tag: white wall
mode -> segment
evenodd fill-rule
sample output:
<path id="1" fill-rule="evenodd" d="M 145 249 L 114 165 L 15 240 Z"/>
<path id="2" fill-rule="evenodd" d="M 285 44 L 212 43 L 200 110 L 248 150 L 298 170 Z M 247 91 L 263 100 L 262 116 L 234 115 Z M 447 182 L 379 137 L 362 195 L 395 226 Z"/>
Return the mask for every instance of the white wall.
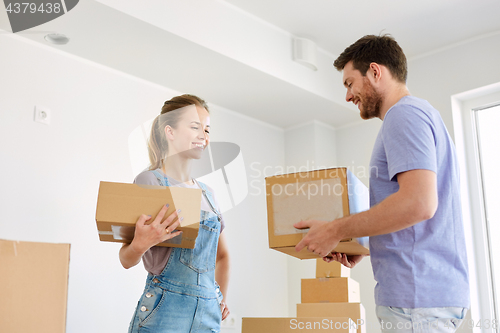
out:
<path id="1" fill-rule="evenodd" d="M 450 134 L 454 137 L 451 102 L 451 96 L 460 93 L 495 83 L 500 82 L 500 66 L 498 62 L 498 56 L 500 52 L 500 32 L 493 34 L 448 48 L 444 49 L 440 52 L 409 61 L 408 66 L 409 73 L 408 78 L 408 87 L 413 95 L 427 100 L 440 112 Z"/>
<path id="2" fill-rule="evenodd" d="M 336 129 L 337 161 L 339 166 L 347 166 L 353 173 L 357 177 L 367 186 L 369 186 L 369 163 L 374 143 L 382 122 L 378 119 L 370 120 Z M 374 289 L 376 283 L 374 279 L 370 260 L 370 256 L 362 260 L 356 267 L 351 270 L 351 278 L 358 282 L 360 286 L 360 292 L 361 302 L 365 308 L 366 318 L 366 333 L 373 333 L 380 332 L 380 327 L 375 312 Z"/>
<path id="3" fill-rule="evenodd" d="M 335 129 L 318 121 L 308 121 L 303 124 L 290 128 L 285 131 L 285 163 L 288 169 L 286 173 L 293 172 L 314 170 L 336 166 L 336 152 Z M 315 274 L 316 260 L 301 260 L 287 255 L 288 305 L 288 316 L 292 317 L 296 317 L 296 304 L 301 302 L 301 279 L 310 278 L 315 278 Z"/>
<path id="4" fill-rule="evenodd" d="M 368 188 L 369 184 L 369 163 L 375 140 L 382 123 L 382 121 L 377 118 L 345 126 L 337 129 L 336 134 L 337 160 L 339 166 L 345 166 L 349 168 L 357 178 L 359 178 Z"/>
<path id="5" fill-rule="evenodd" d="M 10 34 L 0 36 L 0 63 L 2 100 L 0 98 L 0 149 L 2 178 L 0 238 L 16 240 L 71 243 L 67 327 L 68 333 L 91 332 L 125 332 L 147 276 L 141 264 L 127 271 L 121 267 L 118 258 L 119 244 L 99 242 L 95 222 L 95 210 L 99 180 L 131 183 L 134 176 L 131 170 L 128 148 L 128 135 L 136 126 L 158 114 L 163 102 L 178 93 L 103 67 Z M 267 221 L 263 180 L 260 181 L 261 193 L 254 191 L 236 208 L 226 213 L 227 233 L 232 259 L 232 276 L 227 304 L 236 316 L 287 316 L 286 259 L 278 253 L 267 248 Z M 282 130 L 239 116 L 234 112 L 213 105 L 212 110 L 212 141 L 229 141 L 240 145 L 249 177 L 258 176 L 249 168 L 253 161 L 261 165 L 282 166 L 284 162 L 284 143 Z M 52 111 L 52 122 L 49 126 L 33 122 L 34 105 L 43 105 Z"/>
<path id="6" fill-rule="evenodd" d="M 224 218 L 227 222 L 227 237 L 231 255 L 231 279 L 228 300 L 228 305 L 238 321 L 238 328 L 242 317 L 263 317 L 272 316 L 281 317 L 287 315 L 288 294 L 287 293 L 286 260 L 282 254 L 269 248 L 267 232 L 267 205 L 265 193 L 265 180 L 266 170 L 282 168 L 284 163 L 284 143 L 283 130 L 238 114 L 232 111 L 216 106 L 211 106 L 211 141 L 229 141 L 239 145 L 246 165 L 248 181 L 252 184 L 247 197 L 240 205 L 224 214 Z"/>

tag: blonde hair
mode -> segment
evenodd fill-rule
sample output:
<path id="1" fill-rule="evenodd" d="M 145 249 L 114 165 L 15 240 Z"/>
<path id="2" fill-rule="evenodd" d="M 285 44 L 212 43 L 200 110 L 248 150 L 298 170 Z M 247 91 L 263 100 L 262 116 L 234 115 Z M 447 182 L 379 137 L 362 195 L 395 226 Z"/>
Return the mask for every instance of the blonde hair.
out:
<path id="1" fill-rule="evenodd" d="M 182 108 L 191 105 L 195 105 L 204 108 L 209 111 L 206 102 L 202 99 L 194 95 L 186 94 L 174 97 L 164 103 L 160 114 L 154 119 L 151 130 L 150 137 L 148 143 L 148 149 L 150 164 L 149 170 L 154 170 L 162 167 L 164 161 L 168 155 L 168 143 L 165 134 L 165 128 L 167 125 L 175 129 L 176 128 L 184 110 Z"/>

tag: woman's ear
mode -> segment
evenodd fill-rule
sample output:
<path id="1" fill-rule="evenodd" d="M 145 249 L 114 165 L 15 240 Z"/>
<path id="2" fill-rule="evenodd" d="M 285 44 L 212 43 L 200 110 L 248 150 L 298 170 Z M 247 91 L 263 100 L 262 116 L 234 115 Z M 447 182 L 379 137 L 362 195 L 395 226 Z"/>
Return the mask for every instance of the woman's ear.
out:
<path id="1" fill-rule="evenodd" d="M 205 140 L 206 141 L 205 148 L 206 150 L 206 148 L 210 143 L 210 138 L 208 135 Z"/>
<path id="2" fill-rule="evenodd" d="M 174 140 L 175 136 L 174 137 L 174 132 L 171 126 L 170 125 L 166 125 L 164 131 L 165 131 L 165 135 L 167 139 L 172 140 Z"/>

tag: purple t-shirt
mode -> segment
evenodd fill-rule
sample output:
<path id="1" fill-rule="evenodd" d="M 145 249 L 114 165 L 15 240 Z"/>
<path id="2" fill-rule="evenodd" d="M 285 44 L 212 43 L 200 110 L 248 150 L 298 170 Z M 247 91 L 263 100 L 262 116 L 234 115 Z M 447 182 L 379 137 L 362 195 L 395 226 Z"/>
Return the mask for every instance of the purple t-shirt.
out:
<path id="1" fill-rule="evenodd" d="M 155 246 L 146 251 L 142 258 L 145 269 L 150 273 L 154 275 L 160 275 L 167 263 L 172 250 L 173 249 L 169 247 Z M 152 171 L 144 171 L 138 175 L 134 180 L 134 184 L 147 185 L 153 185 L 158 186 L 160 185 L 158 180 Z M 192 185 L 185 184 L 167 176 L 170 186 L 200 189 L 196 184 Z M 212 212 L 212 210 L 204 195 L 202 195 L 201 202 L 201 210 Z M 212 193 L 216 210 L 220 213 L 220 208 L 214 193 L 213 189 L 207 186 L 207 189 Z M 221 214 L 221 233 L 225 227 L 225 223 Z M 164 175 L 161 169 L 158 169 L 159 172 Z"/>
<path id="2" fill-rule="evenodd" d="M 374 206 L 399 189 L 397 174 L 416 169 L 432 170 L 437 175 L 438 207 L 435 216 L 400 231 L 369 238 L 372 267 L 377 284 L 375 288 L 375 300 L 377 305 L 409 308 L 428 307 L 469 307 L 469 286 L 466 248 L 460 201 L 459 170 L 454 145 L 438 112 L 427 101 L 411 96 L 405 96 L 387 111 L 375 143 L 370 163 L 370 205 Z"/>

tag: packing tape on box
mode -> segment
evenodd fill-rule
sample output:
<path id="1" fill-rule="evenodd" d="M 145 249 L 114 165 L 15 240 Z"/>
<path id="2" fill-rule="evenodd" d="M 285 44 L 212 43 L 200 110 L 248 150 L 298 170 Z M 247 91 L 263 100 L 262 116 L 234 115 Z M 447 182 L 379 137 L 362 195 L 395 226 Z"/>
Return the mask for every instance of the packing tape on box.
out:
<path id="1" fill-rule="evenodd" d="M 123 241 L 129 241 L 131 242 L 134 236 L 135 232 L 135 227 L 127 226 L 119 226 L 111 225 L 112 231 L 99 231 L 99 235 L 111 235 L 116 240 Z M 161 242 L 164 244 L 181 244 L 183 239 L 183 233 L 171 239 Z"/>

